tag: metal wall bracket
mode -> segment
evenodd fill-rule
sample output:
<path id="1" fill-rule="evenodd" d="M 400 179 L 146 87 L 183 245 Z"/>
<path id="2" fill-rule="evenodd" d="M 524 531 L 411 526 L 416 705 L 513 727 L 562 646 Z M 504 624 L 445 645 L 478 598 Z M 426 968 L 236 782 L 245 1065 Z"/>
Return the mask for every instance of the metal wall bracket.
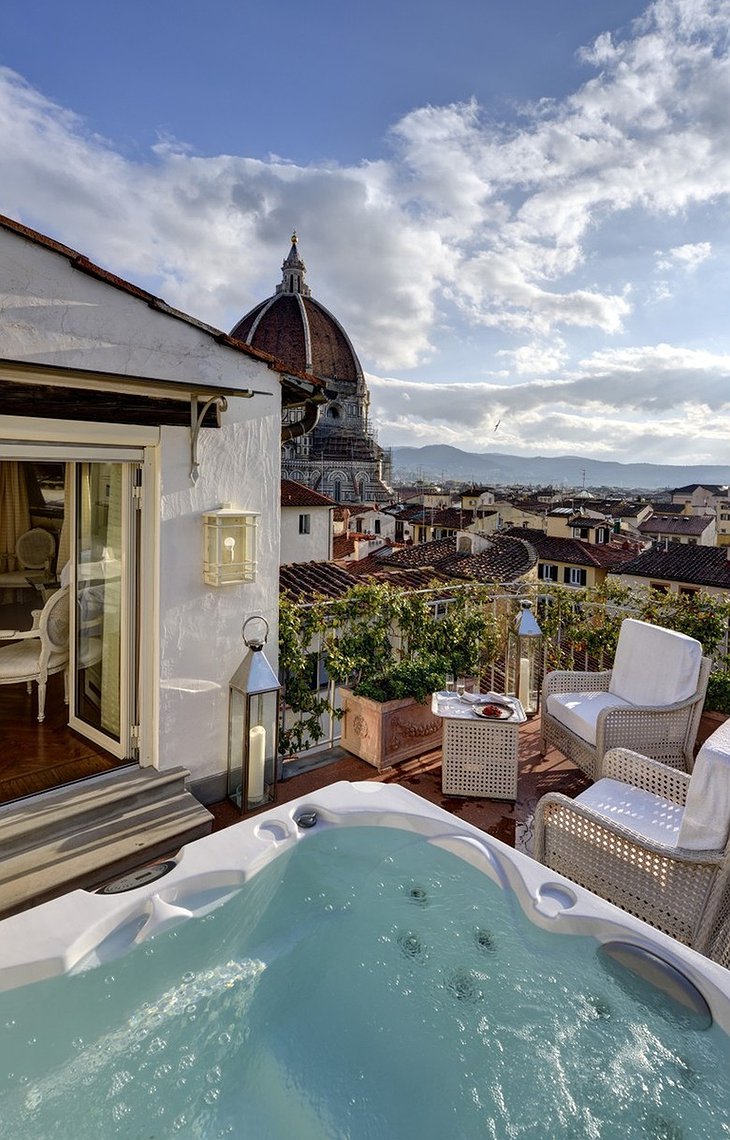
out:
<path id="1" fill-rule="evenodd" d="M 191 397 L 191 459 L 190 478 L 194 485 L 199 477 L 199 464 L 197 456 L 198 437 L 203 420 L 208 410 L 215 403 L 220 412 L 225 412 L 228 406 L 226 398 L 221 395 L 214 395 L 210 397 L 201 404 L 198 396 L 194 394 Z"/>

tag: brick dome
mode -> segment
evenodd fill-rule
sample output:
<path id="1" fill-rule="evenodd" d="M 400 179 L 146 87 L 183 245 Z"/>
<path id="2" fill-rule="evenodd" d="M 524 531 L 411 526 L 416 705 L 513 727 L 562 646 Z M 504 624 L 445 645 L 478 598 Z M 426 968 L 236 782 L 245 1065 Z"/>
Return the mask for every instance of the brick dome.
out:
<path id="1" fill-rule="evenodd" d="M 298 253 L 296 233 L 294 233 L 289 254 L 282 266 L 282 281 L 272 296 L 257 305 L 238 322 L 231 331 L 232 336 L 275 357 L 294 370 L 308 372 L 321 379 L 349 382 L 359 388 L 364 382 L 362 368 L 348 336 L 339 322 L 328 310 L 311 296 L 311 290 L 304 280 L 306 268 Z"/>

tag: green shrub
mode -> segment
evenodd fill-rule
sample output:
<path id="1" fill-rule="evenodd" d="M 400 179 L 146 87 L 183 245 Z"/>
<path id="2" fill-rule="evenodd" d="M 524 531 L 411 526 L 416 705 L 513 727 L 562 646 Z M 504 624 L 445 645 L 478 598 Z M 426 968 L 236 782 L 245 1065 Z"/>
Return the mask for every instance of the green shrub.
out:
<path id="1" fill-rule="evenodd" d="M 443 688 L 445 671 L 443 659 L 434 656 L 418 659 L 401 660 L 393 664 L 376 676 L 364 679 L 357 684 L 354 689 L 355 694 L 377 702 L 383 702 L 413 697 L 417 701 L 424 701 L 433 691 Z"/>
<path id="2" fill-rule="evenodd" d="M 704 708 L 708 711 L 722 712 L 730 714 L 730 672 L 724 671 L 717 671 L 710 674 Z"/>

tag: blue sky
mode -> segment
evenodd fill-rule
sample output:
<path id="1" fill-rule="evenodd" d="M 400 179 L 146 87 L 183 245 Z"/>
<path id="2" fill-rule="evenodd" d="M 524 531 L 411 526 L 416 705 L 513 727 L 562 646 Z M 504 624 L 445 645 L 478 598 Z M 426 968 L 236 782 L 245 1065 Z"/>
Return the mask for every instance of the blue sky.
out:
<path id="1" fill-rule="evenodd" d="M 383 444 L 449 443 L 470 450 L 670 462 L 727 462 L 730 456 L 730 323 L 728 319 L 730 188 L 730 0 L 457 0 L 427 4 L 401 0 L 353 6 L 323 0 L 266 2 L 93 3 L 4 0 L 0 58 L 0 210 L 56 237 L 198 317 L 226 329 L 276 285 L 292 228 L 297 228 L 313 294 L 339 317 L 352 337 L 370 381 L 373 420 Z"/>

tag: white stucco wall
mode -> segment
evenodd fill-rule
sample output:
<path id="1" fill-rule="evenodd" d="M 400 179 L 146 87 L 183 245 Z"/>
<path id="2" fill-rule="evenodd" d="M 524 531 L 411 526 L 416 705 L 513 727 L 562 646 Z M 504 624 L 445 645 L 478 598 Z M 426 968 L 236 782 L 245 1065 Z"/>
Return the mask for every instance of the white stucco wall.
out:
<path id="1" fill-rule="evenodd" d="M 250 399 L 230 398 L 221 429 L 202 429 L 199 442 L 200 477 L 195 487 L 190 480 L 190 429 L 162 426 L 156 455 L 159 489 L 147 487 L 144 509 L 158 519 L 159 543 L 144 577 L 155 585 L 158 617 L 156 628 L 142 629 L 142 651 L 148 660 L 159 660 L 159 697 L 158 756 L 160 768 L 183 764 L 197 783 L 223 773 L 226 766 L 228 681 L 246 652 L 240 635 L 244 619 L 261 613 L 271 624 L 266 656 L 277 669 L 281 393 L 279 374 L 244 353 L 218 343 L 205 331 L 154 310 L 147 303 L 74 269 L 66 258 L 0 229 L 0 350 L 5 358 L 133 376 L 256 389 L 265 394 Z M 226 503 L 260 512 L 256 582 L 215 588 L 204 585 L 202 574 L 202 512 Z M 28 419 L 28 439 L 32 439 L 39 422 Z M 124 426 L 117 426 L 114 436 L 124 442 Z"/>
<path id="2" fill-rule="evenodd" d="M 280 539 L 280 560 L 282 565 L 312 561 L 326 561 L 331 559 L 333 530 L 332 521 L 332 508 L 325 506 L 316 507 L 310 506 L 286 506 L 281 508 Z M 308 535 L 299 533 L 299 516 L 307 513 L 310 517 L 310 531 Z"/>

